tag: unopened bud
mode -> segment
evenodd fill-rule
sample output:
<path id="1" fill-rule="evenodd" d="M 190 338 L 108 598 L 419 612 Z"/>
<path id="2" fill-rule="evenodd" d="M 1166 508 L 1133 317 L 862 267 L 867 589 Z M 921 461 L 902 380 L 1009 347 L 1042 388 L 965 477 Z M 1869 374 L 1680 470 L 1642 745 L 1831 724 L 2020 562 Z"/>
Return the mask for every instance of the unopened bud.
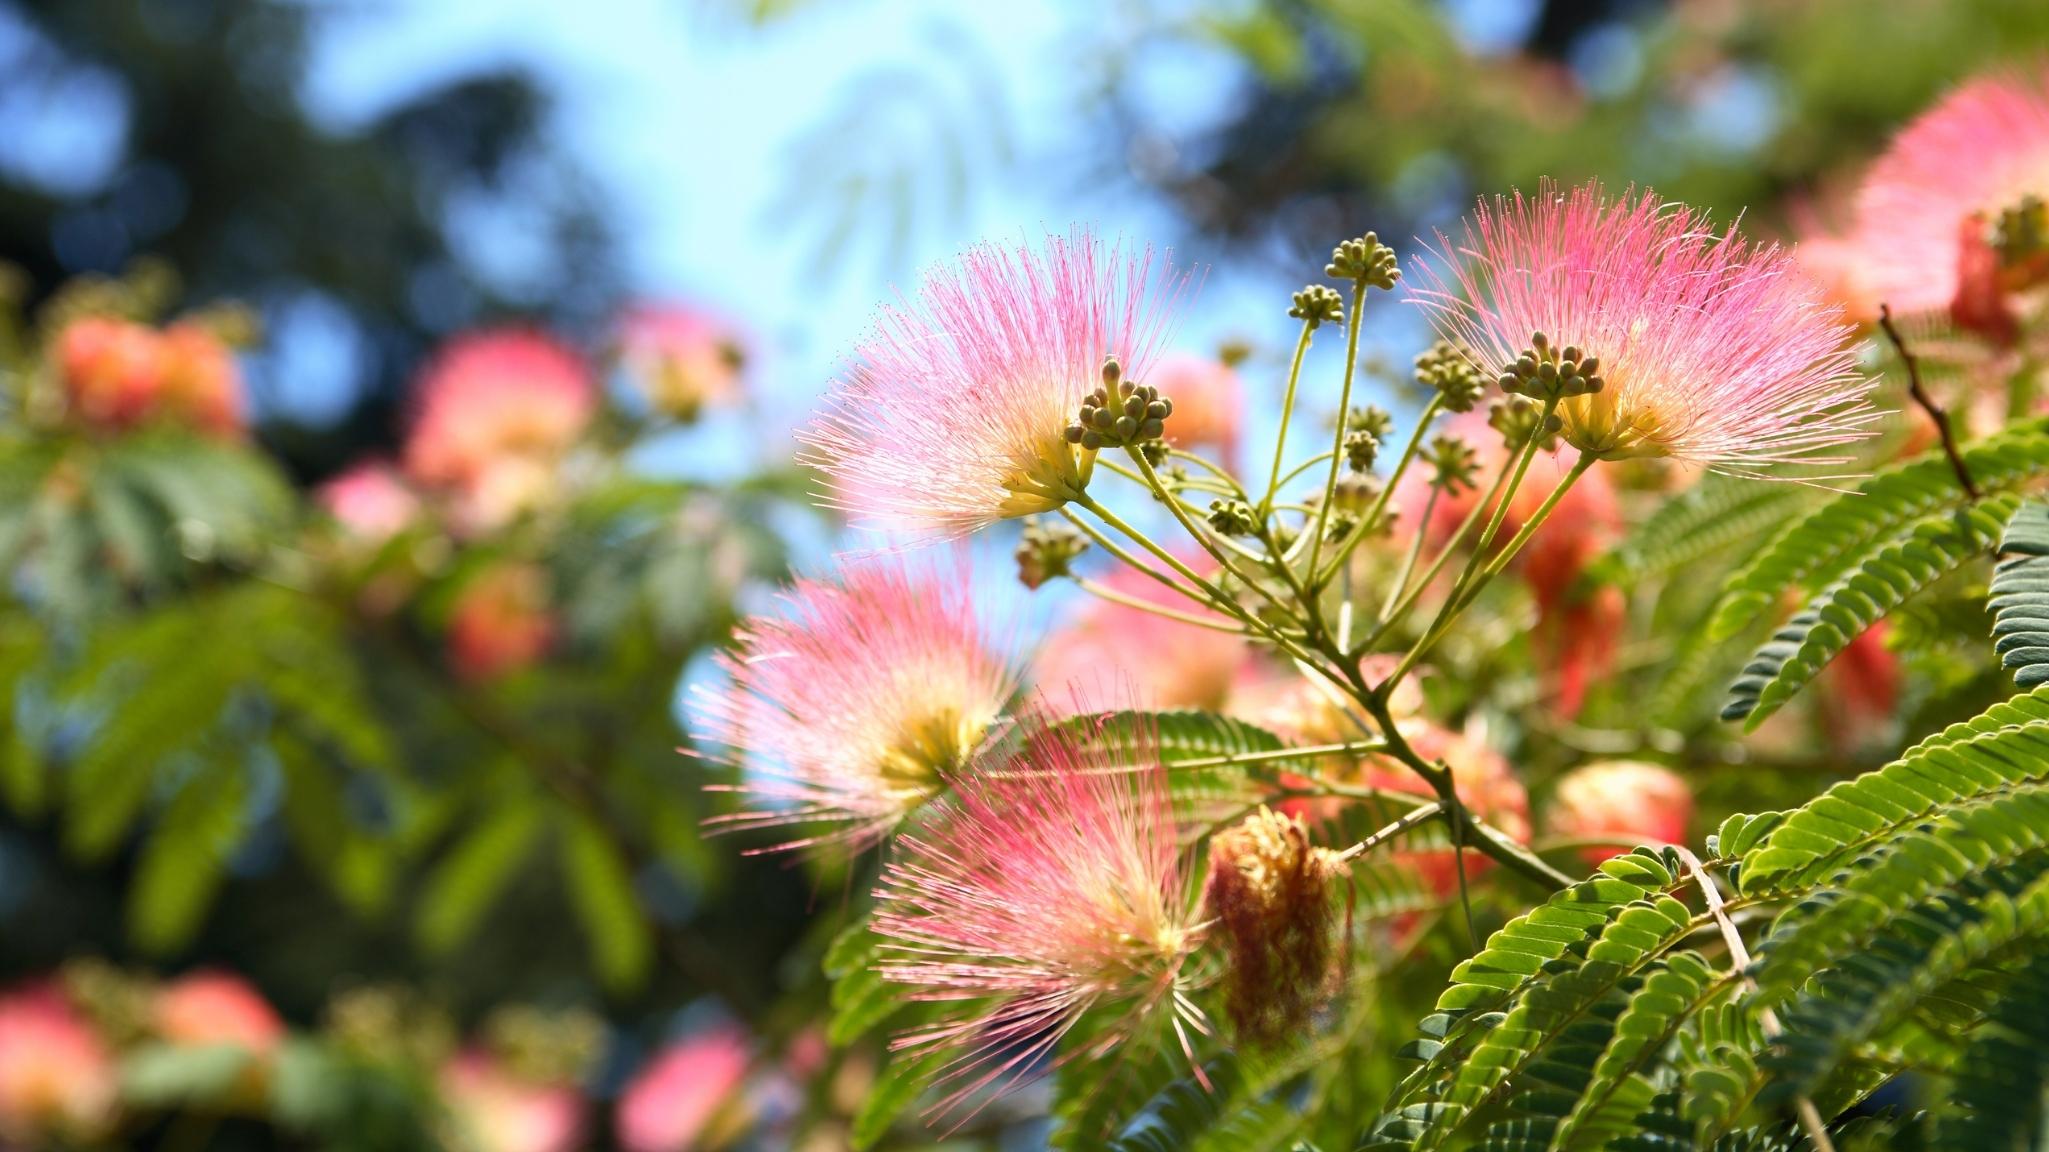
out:
<path id="1" fill-rule="evenodd" d="M 1088 540 L 1071 525 L 1059 520 L 1048 521 L 1035 516 L 1025 518 L 1019 543 L 1014 553 L 1020 582 L 1028 588 L 1035 590 L 1051 580 L 1070 575 L 1072 562 L 1090 546 Z"/>

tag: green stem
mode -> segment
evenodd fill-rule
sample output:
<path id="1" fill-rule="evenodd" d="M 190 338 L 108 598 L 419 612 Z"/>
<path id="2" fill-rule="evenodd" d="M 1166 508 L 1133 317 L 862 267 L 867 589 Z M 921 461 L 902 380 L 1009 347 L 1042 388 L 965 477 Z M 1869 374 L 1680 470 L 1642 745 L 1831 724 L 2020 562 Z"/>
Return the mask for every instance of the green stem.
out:
<path id="1" fill-rule="evenodd" d="M 1495 506 L 1514 464 L 1511 458 L 1498 472 L 1485 497 L 1475 502 L 1451 537 L 1446 542 L 1423 576 L 1387 616 L 1376 623 L 1376 628 L 1361 647 L 1365 650 L 1378 643 L 1411 610 L 1451 557 L 1483 513 Z M 1420 523 L 1417 527 L 1419 534 L 1425 526 Z"/>
<path id="2" fill-rule="evenodd" d="M 1369 536 L 1384 515 L 1388 504 L 1405 473 L 1419 452 L 1423 437 L 1442 405 L 1442 395 L 1434 395 L 1420 413 L 1414 430 L 1396 466 L 1360 523 L 1332 556 L 1329 564 L 1315 575 L 1312 586 L 1320 588 L 1326 585 L 1360 544 Z"/>
<path id="3" fill-rule="evenodd" d="M 1262 517 L 1269 512 L 1278 490 L 1288 431 L 1292 419 L 1294 404 L 1303 362 L 1318 322 L 1312 319 L 1304 322 L 1303 329 L 1293 356 L 1285 390 L 1280 422 L 1270 475 L 1269 486 L 1258 508 Z"/>
<path id="4" fill-rule="evenodd" d="M 1364 855 L 1380 845 L 1441 814 L 1444 810 L 1441 802 L 1431 801 L 1414 808 L 1340 853 L 1339 859 L 1348 860 Z"/>
<path id="5" fill-rule="evenodd" d="M 1391 582 L 1385 599 L 1378 613 L 1377 621 L 1384 621 L 1390 618 L 1394 608 L 1405 592 L 1420 556 L 1427 530 L 1443 489 L 1442 485 L 1432 484 L 1417 523 L 1413 539 L 1395 579 Z"/>
<path id="6" fill-rule="evenodd" d="M 1379 741 L 1354 742 L 1292 747 L 1273 750 L 1177 760 L 1168 765 L 1169 770 L 1192 768 L 1220 767 L 1282 760 L 1364 755 L 1384 751 L 1387 745 Z"/>
<path id="7" fill-rule="evenodd" d="M 1127 453 L 1137 466 L 1146 484 L 1166 501 L 1170 510 L 1186 532 L 1227 572 L 1261 595 L 1277 608 L 1287 612 L 1289 606 L 1268 590 L 1251 575 L 1239 569 L 1202 529 L 1196 525 L 1168 491 L 1149 462 L 1137 448 L 1127 448 Z M 1119 529 L 1145 546 L 1151 547 L 1150 542 L 1139 538 L 1128 526 Z M 1113 523 L 1101 510 L 1091 508 L 1108 523 Z"/>
<path id="8" fill-rule="evenodd" d="M 1123 593 L 1092 580 L 1076 576 L 1075 583 L 1085 591 L 1103 600 L 1171 620 L 1216 631 L 1240 635 L 1249 634 L 1241 625 L 1184 612 Z"/>
<path id="9" fill-rule="evenodd" d="M 1490 581 L 1499 574 L 1549 517 L 1565 494 L 1595 462 L 1595 457 L 1583 454 L 1511 540 L 1462 588 L 1456 587 L 1425 634 L 1411 647 L 1393 673 L 1376 689 L 1377 694 L 1389 692 L 1441 638 L 1462 611 L 1469 606 Z M 1504 506 L 1513 495 L 1512 490 L 1501 497 Z M 1469 565 L 1467 572 L 1472 573 L 1473 567 Z"/>
<path id="10" fill-rule="evenodd" d="M 1363 313 L 1363 302 L 1369 283 L 1361 278 L 1355 284 L 1348 324 L 1345 360 L 1338 410 L 1339 414 L 1323 496 L 1318 508 L 1308 570 L 1313 575 L 1320 567 L 1323 537 L 1327 525 L 1329 508 L 1334 496 L 1343 454 L 1346 425 L 1355 375 Z"/>
<path id="11" fill-rule="evenodd" d="M 1185 598 L 1207 606 L 1208 602 L 1200 592 L 1189 589 L 1168 575 L 1143 562 L 1108 536 L 1064 505 L 1060 510 L 1063 516 L 1094 543 L 1124 564 L 1138 571 Z"/>

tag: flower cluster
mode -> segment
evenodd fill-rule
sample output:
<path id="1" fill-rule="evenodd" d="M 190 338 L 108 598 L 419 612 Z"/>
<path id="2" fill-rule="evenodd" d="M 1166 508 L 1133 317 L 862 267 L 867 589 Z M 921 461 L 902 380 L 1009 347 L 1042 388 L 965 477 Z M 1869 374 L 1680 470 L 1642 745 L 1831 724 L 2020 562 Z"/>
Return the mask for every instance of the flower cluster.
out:
<path id="1" fill-rule="evenodd" d="M 830 503 L 870 526 L 944 536 L 961 536 L 1006 518 L 1050 511 L 1084 494 L 1091 461 L 1064 435 L 1091 390 L 1099 386 L 1106 357 L 1116 360 L 1127 378 L 1144 382 L 1187 274 L 1155 267 L 1151 252 L 1106 248 L 1088 233 L 1047 239 L 1043 251 L 982 246 L 965 253 L 958 268 L 931 273 L 913 302 L 883 310 L 851 369 L 834 386 L 825 412 L 803 435 L 810 462 L 828 476 Z"/>
<path id="2" fill-rule="evenodd" d="M 399 1098 L 401 1084 L 411 1084 L 433 1101 L 432 1122 L 440 1145 L 465 1152 L 572 1152 L 589 1146 L 593 1111 L 585 1089 L 609 1041 L 601 1021 L 582 1012 L 511 1007 L 494 1010 L 474 1037 L 462 1042 L 444 1013 L 411 994 L 388 988 L 358 988 L 335 997 L 322 1030 L 294 1033 L 254 985 L 232 972 L 202 970 L 160 983 L 95 961 L 78 961 L 57 973 L 0 991 L 0 1139 L 10 1147 L 100 1146 L 145 1114 L 171 1104 L 205 1113 L 306 1120 L 305 1086 L 280 1069 L 287 1046 L 334 1077 L 345 1064 L 395 1077 L 383 1090 Z M 688 1152 L 715 1135 L 729 1141 L 759 1117 L 759 1106 L 786 1095 L 801 1066 L 765 1067 L 750 1036 L 732 1024 L 713 1024 L 681 1034 L 646 1055 L 619 1093 L 613 1125 L 626 1152 Z M 146 1069 L 184 1068 L 187 1086 L 175 1102 L 148 1088 Z"/>
<path id="3" fill-rule="evenodd" d="M 903 836 L 878 888 L 873 930 L 886 941 L 877 969 L 884 978 L 916 986 L 918 996 L 938 1000 L 989 1000 L 986 1008 L 904 1036 L 896 1043 L 911 1050 L 952 1045 L 965 1051 L 951 1076 L 959 1083 L 939 1107 L 951 1110 L 1008 1072 L 1031 1068 L 1095 1007 L 1116 1004 L 1122 1021 L 1091 1040 L 1094 1053 L 1107 1053 L 1144 1026 L 1167 1023 L 1188 1043 L 1186 1029 L 1205 1025 L 1185 993 L 1187 962 L 1203 933 L 1184 875 L 1164 767 L 1143 733 L 1128 733 L 1120 756 L 1107 762 L 1066 729 L 1045 726 L 1025 735 L 1022 749 L 962 777 L 929 830 Z"/>
<path id="4" fill-rule="evenodd" d="M 87 315 L 71 321 L 59 332 L 54 358 L 70 411 L 85 425 L 115 431 L 163 421 L 217 436 L 238 436 L 245 421 L 243 388 L 239 368 L 227 343 L 210 327 L 194 321 L 179 322 L 162 329 L 111 316 Z"/>
<path id="5" fill-rule="evenodd" d="M 1843 458 L 1813 454 L 1868 436 L 1870 380 L 1857 374 L 1850 328 L 1786 253 L 1713 230 L 1705 216 L 1645 191 L 1610 200 L 1597 184 L 1564 191 L 1546 183 L 1536 193 L 1485 201 L 1459 241 L 1440 236 L 1442 266 L 1428 268 L 1413 296 L 1441 333 L 1486 371 L 1519 378 L 1524 362 L 1541 399 L 1554 406 L 1567 444 L 1600 459 L 1658 456 L 1743 474 L 1786 462 L 1843 463 Z M 1585 365 L 1583 376 L 1559 371 L 1559 366 Z"/>
<path id="6" fill-rule="evenodd" d="M 729 683 L 716 689 L 699 686 L 693 702 L 700 737 L 747 752 L 749 777 L 740 787 L 756 806 L 734 820 L 743 825 L 824 825 L 830 830 L 792 843 L 829 842 L 858 848 L 873 843 L 958 777 L 995 726 L 1018 687 L 1015 673 L 986 637 L 969 597 L 969 571 L 963 563 L 927 565 L 885 559 L 850 567 L 837 582 L 800 581 L 786 596 L 787 615 L 753 620 L 738 634 L 734 651 L 719 660 Z"/>

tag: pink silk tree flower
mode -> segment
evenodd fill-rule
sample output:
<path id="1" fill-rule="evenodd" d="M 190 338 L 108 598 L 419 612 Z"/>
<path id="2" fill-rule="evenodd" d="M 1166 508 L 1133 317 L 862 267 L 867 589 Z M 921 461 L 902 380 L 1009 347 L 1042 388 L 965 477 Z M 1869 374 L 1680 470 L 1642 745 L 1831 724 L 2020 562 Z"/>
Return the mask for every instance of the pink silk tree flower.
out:
<path id="1" fill-rule="evenodd" d="M 155 1004 L 155 1023 L 158 1034 L 169 1043 L 185 1046 L 232 1045 L 256 1056 L 268 1056 L 286 1039 L 287 1028 L 273 1007 L 251 983 L 239 975 L 217 971 L 196 971 L 171 982 L 158 991 Z"/>
<path id="2" fill-rule="evenodd" d="M 1637 761 L 1614 761 L 1589 765 L 1572 771 L 1558 782 L 1546 815 L 1546 825 L 1552 835 L 1568 838 L 1620 837 L 1651 845 L 1685 844 L 1695 805 L 1691 788 L 1682 777 L 1662 766 Z M 1627 852 L 1627 847 L 1590 846 L 1581 853 L 1590 865 Z"/>
<path id="3" fill-rule="evenodd" d="M 824 412 L 801 434 L 806 460 L 826 475 L 825 504 L 849 512 L 865 527 L 943 538 L 962 536 L 1007 518 L 1051 511 L 1084 493 L 1094 455 L 1067 437 L 1091 391 L 1117 382 L 1104 361 L 1115 357 L 1124 379 L 1142 381 L 1189 277 L 1167 263 L 1157 270 L 1150 252 L 1105 246 L 1085 231 L 1067 237 L 1049 236 L 1039 250 L 985 244 L 968 250 L 956 265 L 930 271 L 915 299 L 884 307 L 856 352 L 855 363 L 831 388 Z"/>
<path id="4" fill-rule="evenodd" d="M 837 582 L 801 580 L 785 595 L 782 615 L 753 617 L 738 629 L 734 649 L 718 658 L 728 684 L 693 688 L 694 730 L 701 739 L 745 752 L 748 777 L 733 789 L 747 796 L 752 809 L 724 819 L 731 826 L 832 825 L 833 829 L 776 846 L 796 848 L 827 844 L 858 850 L 876 842 L 959 773 L 995 725 L 1017 688 L 1017 676 L 975 616 L 965 561 L 916 562 L 899 557 L 880 557 L 846 566 Z"/>
<path id="5" fill-rule="evenodd" d="M 522 329 L 499 329 L 471 333 L 452 340 L 429 364 L 418 386 L 416 417 L 404 448 L 404 469 L 418 484 L 447 493 L 455 502 L 458 520 L 471 531 L 484 531 L 508 521 L 540 499 L 554 478 L 556 465 L 586 428 L 596 410 L 597 392 L 589 370 L 575 353 L 544 334 Z"/>
<path id="6" fill-rule="evenodd" d="M 0 994 L 0 1146 L 11 1148 L 80 1147 L 96 1145 L 113 1128 L 118 1105 L 119 1072 L 115 1054 L 57 985 L 38 981 Z"/>
<path id="7" fill-rule="evenodd" d="M 245 424 L 244 397 L 240 368 L 232 349 L 219 335 L 201 323 L 181 322 L 165 328 L 159 338 L 162 373 L 159 406 L 164 414 L 216 437 L 231 438 L 240 434 Z"/>
<path id="8" fill-rule="evenodd" d="M 687 1152 L 746 1078 L 750 1055 L 747 1039 L 739 1030 L 730 1026 L 710 1029 L 664 1048 L 627 1086 L 618 1103 L 616 1129 L 625 1152 Z"/>
<path id="9" fill-rule="evenodd" d="M 1177 448 L 1214 447 L 1226 468 L 1238 467 L 1238 445 L 1244 422 L 1243 386 L 1236 368 L 1218 357 L 1177 353 L 1164 356 L 1142 382 L 1154 386 L 1174 403 L 1164 439 Z"/>
<path id="10" fill-rule="evenodd" d="M 1784 251 L 1712 231 L 1706 217 L 1647 192 L 1609 201 L 1595 182 L 1565 192 L 1546 181 L 1536 195 L 1484 200 L 1456 246 L 1440 234 L 1440 259 L 1425 267 L 1412 294 L 1441 334 L 1508 389 L 1539 399 L 1556 398 L 1565 441 L 1596 458 L 1666 457 L 1734 474 L 1755 475 L 1780 463 L 1842 464 L 1847 458 L 1811 455 L 1871 435 L 1870 380 L 1856 373 L 1851 328 Z"/>
<path id="11" fill-rule="evenodd" d="M 735 328 L 708 312 L 679 305 L 643 305 L 630 310 L 618 326 L 617 357 L 627 377 L 656 411 L 684 423 L 695 421 L 704 409 L 733 403 L 741 396 L 742 373 L 747 357 Z"/>
<path id="12" fill-rule="evenodd" d="M 389 464 L 376 460 L 365 460 L 323 483 L 316 491 L 316 499 L 351 537 L 374 543 L 385 541 L 409 527 L 420 514 L 421 502 L 399 472 Z"/>
<path id="13" fill-rule="evenodd" d="M 1864 277 L 1872 294 L 1902 314 L 1950 309 L 1959 323 L 1982 331 L 2011 325 L 2002 296 L 2049 279 L 2049 80 L 2049 64 L 2028 71 L 2008 70 L 1967 81 L 1903 129 L 1867 174 L 1856 201 L 1856 223 Z"/>
<path id="14" fill-rule="evenodd" d="M 1115 1007 L 1121 1020 L 1068 1057 L 1102 1057 L 1150 1025 L 1171 1025 L 1185 1052 L 1193 1052 L 1186 1030 L 1208 1026 L 1186 995 L 1188 960 L 1204 932 L 1180 855 L 1164 769 L 1144 733 L 1115 756 L 1086 751 L 1067 729 L 1035 728 L 1009 757 L 990 757 L 964 776 L 929 827 L 904 835 L 877 888 L 873 930 L 884 939 L 876 967 L 883 979 L 915 986 L 920 999 L 967 1002 L 956 1016 L 895 1040 L 898 1049 L 949 1051 L 944 1077 L 951 1089 L 935 1111 L 948 1113 L 985 1088 L 1029 1071 L 1092 1009 Z"/>
<path id="15" fill-rule="evenodd" d="M 459 678 L 472 682 L 488 681 L 531 667 L 544 658 L 557 639 L 559 628 L 552 606 L 547 574 L 537 566 L 504 562 L 472 577 L 457 595 L 447 621 L 447 642 L 450 661 Z"/>
<path id="16" fill-rule="evenodd" d="M 581 1146 L 583 1131 L 583 1100 L 574 1085 L 534 1080 L 521 1076 L 488 1053 L 474 1049 L 458 1055 L 442 1067 L 437 1082 L 447 1114 L 449 1146 L 462 1152 L 569 1152 Z"/>

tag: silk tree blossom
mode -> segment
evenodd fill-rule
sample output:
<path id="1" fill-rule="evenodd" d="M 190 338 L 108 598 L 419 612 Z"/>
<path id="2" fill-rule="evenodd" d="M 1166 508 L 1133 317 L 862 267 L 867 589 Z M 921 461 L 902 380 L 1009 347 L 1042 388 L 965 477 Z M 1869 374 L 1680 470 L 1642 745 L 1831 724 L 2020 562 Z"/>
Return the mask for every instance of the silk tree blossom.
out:
<path id="1" fill-rule="evenodd" d="M 751 1057 L 748 1040 L 737 1028 L 727 1026 L 710 1029 L 664 1048 L 633 1078 L 620 1097 L 615 1124 L 621 1146 L 629 1152 L 689 1152 L 744 1082 Z"/>
<path id="2" fill-rule="evenodd" d="M 1704 216 L 1647 192 L 1610 201 L 1595 182 L 1565 192 L 1546 181 L 1535 196 L 1483 200 L 1458 245 L 1440 235 L 1440 267 L 1425 267 L 1413 296 L 1441 333 L 1507 387 L 1541 398 L 1556 397 L 1564 440 L 1596 458 L 1666 457 L 1742 475 L 1779 463 L 1841 464 L 1847 458 L 1811 455 L 1867 437 L 1875 418 L 1867 398 L 1874 381 L 1856 373 L 1851 328 L 1786 253 L 1773 246 L 1754 246 L 1731 230 L 1717 235 Z"/>
<path id="3" fill-rule="evenodd" d="M 1166 439 L 1177 448 L 1214 447 L 1220 454 L 1223 465 L 1234 468 L 1238 465 L 1238 446 L 1244 420 L 1243 386 L 1234 364 L 1220 357 L 1177 353 L 1162 357 L 1145 382 L 1154 386 L 1174 403 Z"/>
<path id="4" fill-rule="evenodd" d="M 1634 761 L 1614 761 L 1586 765 L 1559 779 L 1546 815 L 1546 826 L 1552 835 L 1568 838 L 1600 838 L 1619 837 L 1653 845 L 1686 843 L 1694 808 L 1693 792 L 1683 777 L 1659 765 Z M 1582 848 L 1582 855 L 1590 865 L 1627 852 L 1628 848 L 1618 844 Z"/>
<path id="5" fill-rule="evenodd" d="M 381 543 L 411 526 L 422 511 L 419 498 L 396 469 L 382 460 L 363 460 L 322 484 L 316 492 L 316 499 L 351 537 L 371 543 Z"/>
<path id="6" fill-rule="evenodd" d="M 1900 313 L 1950 309 L 1960 323 L 1975 327 L 2005 324 L 2003 294 L 2049 279 L 2049 73 L 2045 64 L 1981 77 L 1964 84 L 1906 127 L 1869 171 L 1857 199 L 1855 228 L 1865 289 Z"/>
<path id="7" fill-rule="evenodd" d="M 746 352 L 735 328 L 710 312 L 688 306 L 648 304 L 631 309 L 620 323 L 617 338 L 618 359 L 627 376 L 658 412 L 685 423 L 696 420 L 705 408 L 735 403 L 741 395 Z"/>
<path id="8" fill-rule="evenodd" d="M 1013 757 L 988 759 L 962 778 L 931 827 L 904 836 L 877 889 L 873 930 L 884 939 L 876 967 L 883 979 L 916 986 L 915 997 L 966 1003 L 952 1017 L 897 1039 L 898 1048 L 951 1051 L 943 1076 L 952 1089 L 936 1108 L 948 1113 L 985 1088 L 1033 1069 L 1094 1008 L 1115 1006 L 1117 1021 L 1069 1057 L 1103 1057 L 1144 1027 L 1170 1024 L 1190 1052 L 1187 1029 L 1208 1027 L 1185 993 L 1189 957 L 1205 933 L 1180 856 L 1164 770 L 1150 739 L 1141 733 L 1115 759 L 1085 751 L 1065 729 L 1039 729 L 1024 739 Z"/>
<path id="9" fill-rule="evenodd" d="M 500 1059 L 482 1050 L 469 1050 L 446 1062 L 436 1079 L 447 1114 L 444 1142 L 457 1152 L 568 1152 L 582 1146 L 584 1104 L 574 1085 L 522 1076 Z"/>
<path id="10" fill-rule="evenodd" d="M 0 993 L 0 1146 L 11 1148 L 94 1146 L 114 1127 L 118 1109 L 119 1069 L 115 1054 L 62 989 L 52 982 L 39 982 Z"/>
<path id="11" fill-rule="evenodd" d="M 726 820 L 741 827 L 828 823 L 837 829 L 777 846 L 790 849 L 828 842 L 858 849 L 876 841 L 953 779 L 992 730 L 1017 688 L 1017 674 L 990 641 L 974 612 L 966 563 L 958 561 L 928 564 L 884 556 L 846 567 L 838 582 L 800 581 L 786 595 L 783 615 L 755 617 L 739 628 L 734 649 L 717 661 L 730 682 L 721 688 L 693 688 L 694 728 L 701 738 L 746 752 L 749 775 L 738 787 L 755 806 Z"/>
<path id="12" fill-rule="evenodd" d="M 916 297 L 882 309 L 870 333 L 857 348 L 855 365 L 833 385 L 824 412 L 799 436 L 808 448 L 804 459 L 827 476 L 826 504 L 852 513 L 862 526 L 955 538 L 1007 518 L 1051 511 L 1084 493 L 1094 455 L 1066 436 L 1091 391 L 1110 384 L 1105 358 L 1117 359 L 1124 379 L 1142 381 L 1189 277 L 1165 260 L 1157 269 L 1151 251 L 1106 247 L 1084 230 L 1048 238 L 1040 249 L 985 244 L 968 250 L 956 265 L 930 271 Z"/>
<path id="13" fill-rule="evenodd" d="M 268 1056 L 286 1040 L 287 1028 L 277 1012 L 251 983 L 239 975 L 217 971 L 196 971 L 165 985 L 158 993 L 154 1006 L 154 1022 L 158 1035 L 171 1044 L 195 1047 L 229 1045 L 255 1056 Z"/>
<path id="14" fill-rule="evenodd" d="M 238 436 L 244 425 L 242 381 L 233 352 L 220 336 L 203 324 L 185 320 L 160 331 L 132 321 L 104 316 L 85 316 L 67 324 L 58 338 L 54 356 L 69 407 L 78 420 L 98 429 L 121 430 L 156 421 L 192 428 L 223 439 Z"/>
<path id="15" fill-rule="evenodd" d="M 417 414 L 403 451 L 406 472 L 419 484 L 450 496 L 458 526 L 469 532 L 484 532 L 507 522 L 540 501 L 555 481 L 559 463 L 587 426 L 596 411 L 597 391 L 588 369 L 572 351 L 545 335 L 521 329 L 498 329 L 460 336 L 439 352 L 422 377 L 417 394 Z"/>

